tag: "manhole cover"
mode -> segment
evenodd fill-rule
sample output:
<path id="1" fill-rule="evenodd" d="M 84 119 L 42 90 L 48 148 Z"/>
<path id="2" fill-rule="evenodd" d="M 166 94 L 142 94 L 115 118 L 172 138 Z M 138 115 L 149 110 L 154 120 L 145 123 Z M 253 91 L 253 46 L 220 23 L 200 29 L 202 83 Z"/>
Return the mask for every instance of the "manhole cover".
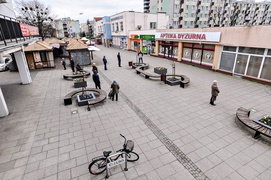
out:
<path id="1" fill-rule="evenodd" d="M 71 110 L 71 114 L 77 114 L 79 112 L 77 110 L 73 110 L 72 112 Z"/>

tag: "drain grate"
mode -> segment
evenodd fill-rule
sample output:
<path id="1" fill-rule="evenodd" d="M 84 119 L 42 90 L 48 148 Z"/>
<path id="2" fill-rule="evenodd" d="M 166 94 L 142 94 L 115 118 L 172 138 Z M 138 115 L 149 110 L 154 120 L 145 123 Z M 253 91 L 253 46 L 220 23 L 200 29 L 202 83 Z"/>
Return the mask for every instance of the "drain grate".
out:
<path id="1" fill-rule="evenodd" d="M 209 180 L 209 178 L 193 163 L 191 159 L 182 152 L 166 135 L 149 119 L 124 93 L 119 94 L 124 100 L 129 107 L 136 113 L 145 124 L 155 135 L 167 148 L 176 158 L 189 172 L 195 179 L 202 180 Z M 111 83 L 111 82 L 103 73 L 99 73 L 110 85 Z"/>

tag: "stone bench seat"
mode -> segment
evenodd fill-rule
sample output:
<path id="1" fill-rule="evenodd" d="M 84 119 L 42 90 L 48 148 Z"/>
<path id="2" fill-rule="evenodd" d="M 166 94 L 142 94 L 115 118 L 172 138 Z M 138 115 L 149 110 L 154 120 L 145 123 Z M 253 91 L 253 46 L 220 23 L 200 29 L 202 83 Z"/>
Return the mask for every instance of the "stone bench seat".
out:
<path id="1" fill-rule="evenodd" d="M 77 74 L 67 74 L 63 75 L 63 78 L 67 80 L 72 80 L 76 78 L 83 78 L 85 75 L 85 77 L 90 76 L 90 71 L 84 70 L 82 70 L 84 71 Z"/>
<path id="2" fill-rule="evenodd" d="M 254 136 L 255 139 L 259 138 L 261 134 L 271 138 L 271 129 L 268 128 L 263 126 L 262 125 L 255 122 L 249 118 L 250 112 L 251 111 L 242 107 L 241 107 L 237 109 L 236 114 L 236 119 L 240 121 L 243 124 L 251 129 L 256 131 L 254 135 Z"/>

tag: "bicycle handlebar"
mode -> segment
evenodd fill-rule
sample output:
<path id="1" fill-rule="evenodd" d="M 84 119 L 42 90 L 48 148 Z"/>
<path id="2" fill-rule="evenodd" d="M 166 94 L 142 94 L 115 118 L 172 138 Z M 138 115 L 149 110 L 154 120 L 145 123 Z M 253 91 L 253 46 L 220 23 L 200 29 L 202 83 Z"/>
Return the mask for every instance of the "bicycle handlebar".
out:
<path id="1" fill-rule="evenodd" d="M 120 134 L 120 136 L 121 136 L 125 139 L 124 144 L 126 143 L 126 137 L 124 135 Z"/>

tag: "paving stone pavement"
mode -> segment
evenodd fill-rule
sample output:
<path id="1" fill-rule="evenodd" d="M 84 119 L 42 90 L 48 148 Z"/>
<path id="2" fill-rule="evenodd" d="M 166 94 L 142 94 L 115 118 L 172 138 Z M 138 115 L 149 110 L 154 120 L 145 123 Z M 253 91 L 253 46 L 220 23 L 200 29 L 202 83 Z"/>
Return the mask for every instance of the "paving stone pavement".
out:
<path id="1" fill-rule="evenodd" d="M 119 136 L 120 132 L 135 142 L 134 151 L 140 155 L 139 162 L 128 162 L 129 171 L 123 171 L 123 167 L 116 167 L 112 169 L 110 179 L 126 179 L 149 180 L 164 179 L 168 180 L 207 179 L 256 179 L 269 180 L 271 176 L 271 161 L 270 139 L 262 137 L 256 140 L 252 138 L 254 132 L 247 129 L 235 121 L 235 112 L 239 106 L 255 110 L 250 114 L 252 118 L 258 117 L 264 114 L 270 114 L 271 100 L 271 88 L 268 86 L 181 63 L 176 63 L 176 74 L 183 74 L 189 77 L 191 81 L 188 87 L 184 88 L 166 85 L 158 80 L 149 80 L 135 73 L 135 70 L 128 66 L 128 61 L 136 61 L 136 53 L 119 49 L 100 46 L 101 51 L 94 53 L 94 60 L 99 70 L 102 89 L 109 93 L 111 81 L 116 80 L 120 85 L 119 101 L 112 101 L 107 99 L 105 103 L 91 107 L 91 111 L 87 111 L 85 107 L 78 107 L 73 99 L 73 105 L 64 106 L 63 97 L 74 89 L 72 81 L 67 81 L 62 78 L 63 73 L 72 72 L 69 67 L 65 72 L 60 63 L 60 59 L 56 59 L 56 68 L 30 72 L 34 82 L 29 85 L 20 85 L 19 76 L 14 72 L 0 72 L 0 84 L 10 112 L 9 116 L 0 119 L 0 179 L 27 180 L 43 179 L 64 180 L 104 179 L 106 173 L 96 176 L 90 175 L 87 168 L 92 158 L 101 155 L 103 150 L 117 150 L 122 147 L 123 139 Z M 144 55 L 144 62 L 149 63 L 151 67 L 146 71 L 153 72 L 154 67 L 165 66 L 171 74 L 171 61 L 165 59 Z M 209 102 L 211 86 L 213 79 L 216 79 L 221 92 L 217 99 L 217 106 L 211 106 Z M 105 54 L 108 61 L 108 71 L 103 70 L 102 58 Z M 118 67 L 117 55 L 119 51 L 122 58 L 122 67 Z M 88 87 L 95 87 L 91 77 L 88 80 Z M 90 65 L 84 68 L 91 71 Z"/>

